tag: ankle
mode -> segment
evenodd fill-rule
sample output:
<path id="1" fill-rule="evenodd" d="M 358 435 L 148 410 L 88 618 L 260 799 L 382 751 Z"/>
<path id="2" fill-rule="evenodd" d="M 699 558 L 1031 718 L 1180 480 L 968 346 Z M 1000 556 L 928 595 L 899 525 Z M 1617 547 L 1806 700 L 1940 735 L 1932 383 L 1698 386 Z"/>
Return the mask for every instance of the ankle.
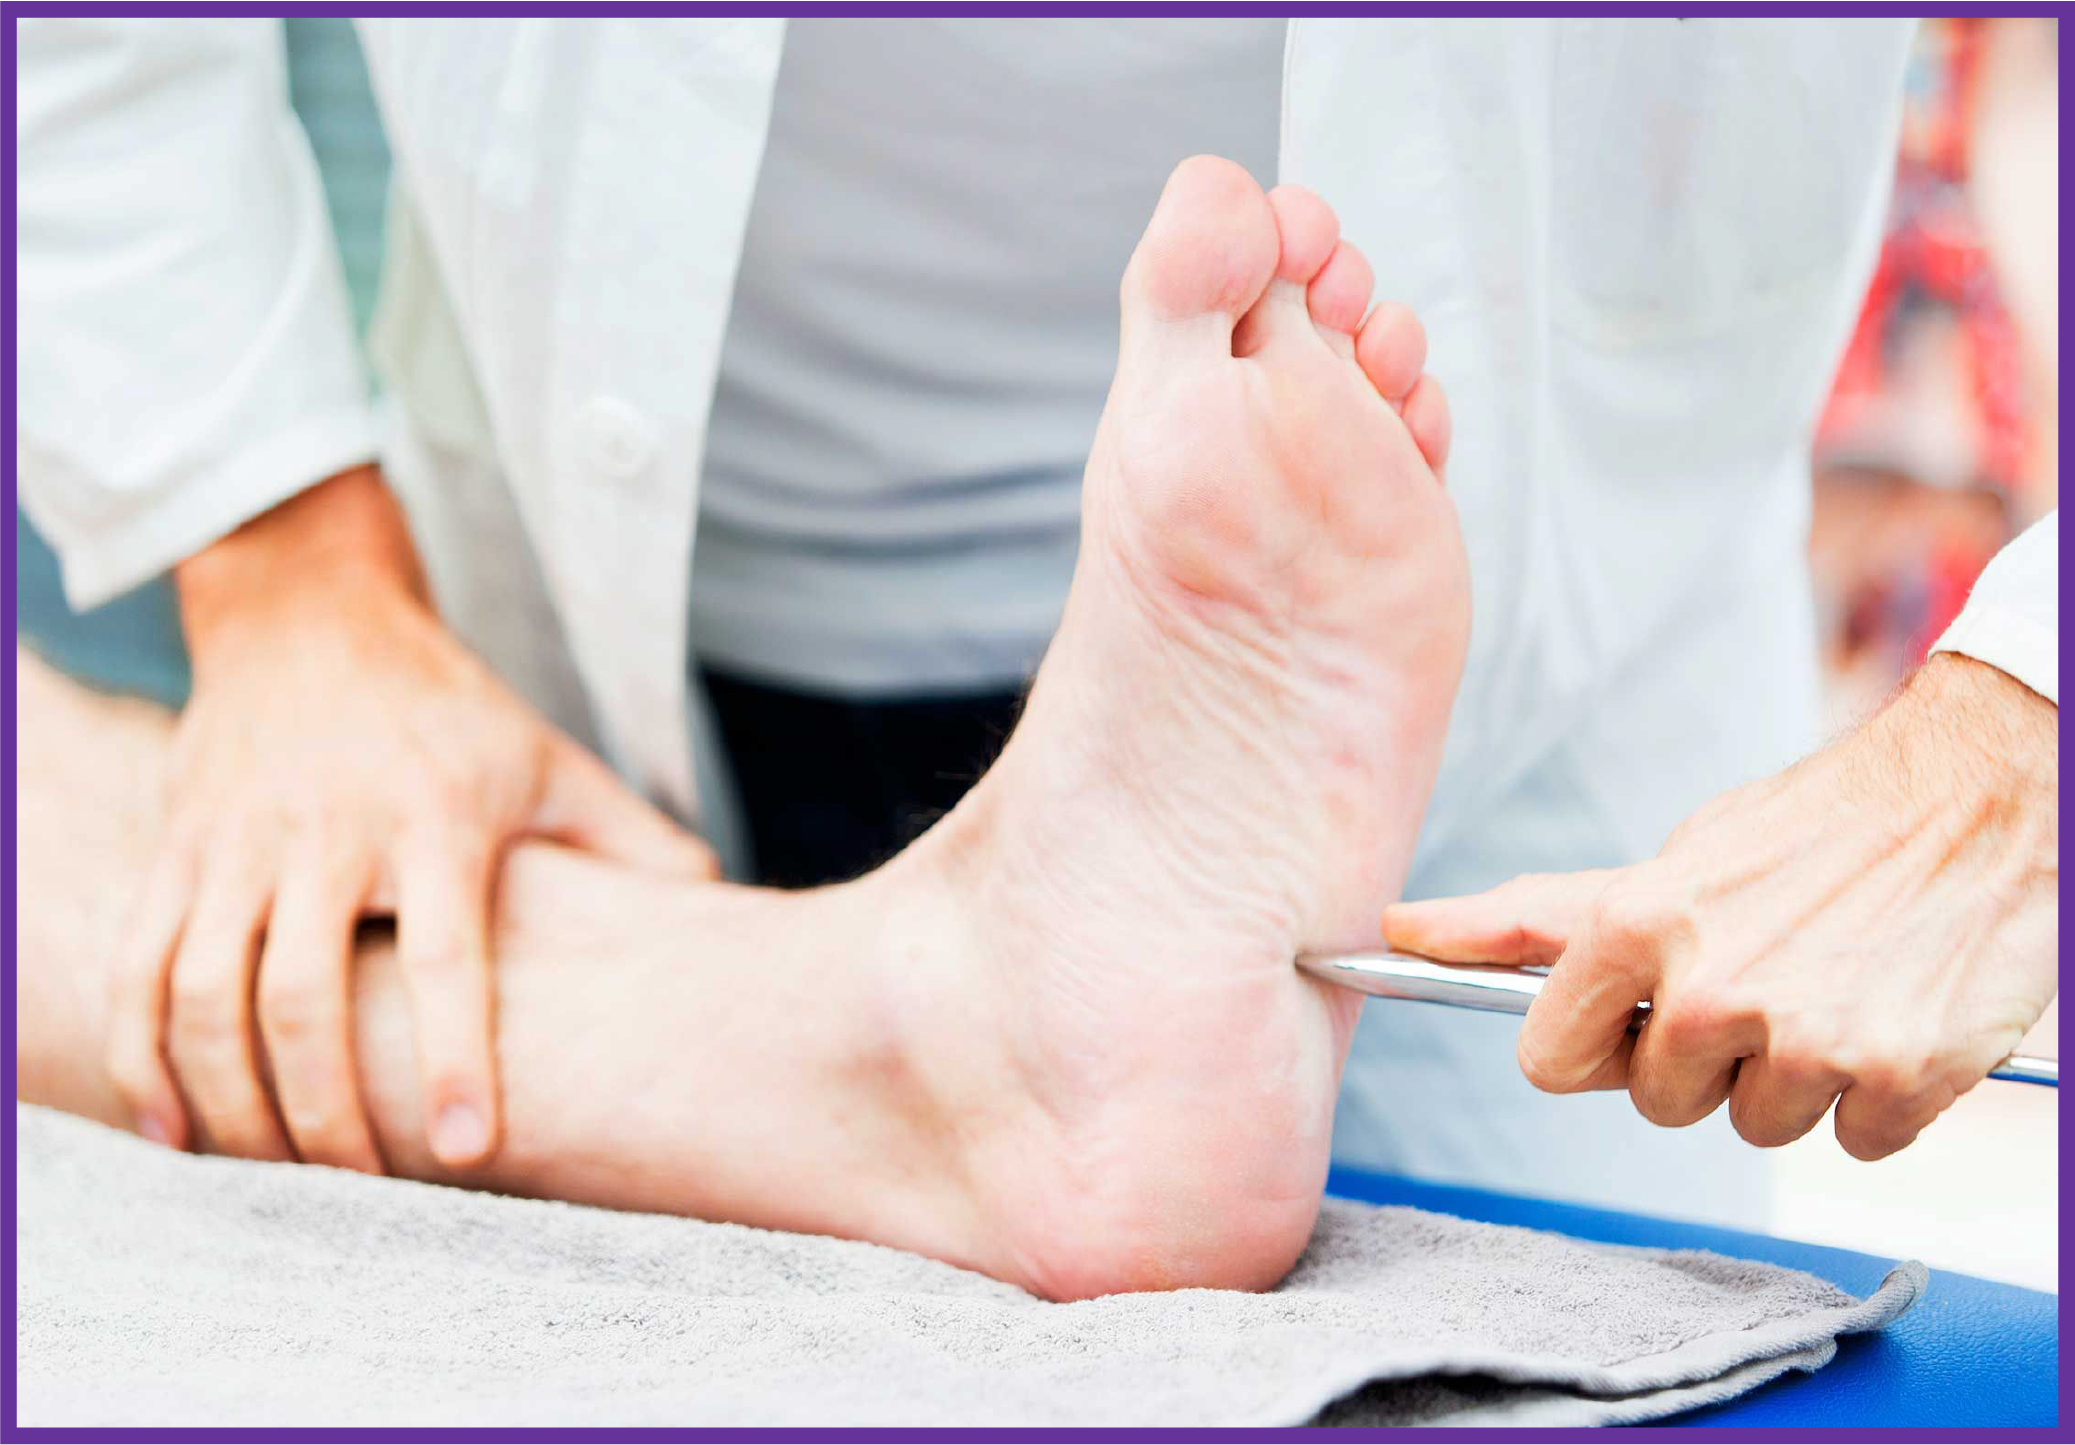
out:
<path id="1" fill-rule="evenodd" d="M 983 914 L 983 839 L 961 820 L 947 819 L 889 863 L 837 891 L 849 896 L 842 911 L 855 922 L 858 964 L 836 1005 L 850 1012 L 849 1065 L 857 1085 L 871 1090 L 897 1125 L 909 1162 L 906 1182 L 916 1190 L 915 1239 L 884 1239 L 1018 1284 L 1029 1284 L 1016 1266 L 995 1187 L 1004 1177 L 999 1164 L 1031 1136 L 1029 1098 L 1018 1086 L 1005 1015 L 1014 1002 L 999 990 L 1001 937 Z"/>
<path id="2" fill-rule="evenodd" d="M 938 827 L 883 873 L 905 909 L 925 908 L 943 945 L 887 990 L 902 1050 L 921 1088 L 915 1115 L 939 1121 L 956 1144 L 950 1165 L 976 1250 L 962 1262 L 1056 1300 L 1183 1287 L 1266 1288 L 1286 1274 L 1309 1236 L 1323 1178 L 1292 1182 L 1282 1154 L 1297 1142 L 1268 1118 L 1240 1131 L 1236 1153 L 1225 1126 L 1207 1127 L 1220 1104 L 1196 1085 L 1234 1060 L 1184 1059 L 1163 1067 L 1159 1050 L 1094 1030 L 1065 1040 L 1051 1037 L 1067 1022 L 1024 985 L 1089 961 L 1077 943 L 1080 910 L 1031 872 L 1023 788 L 991 774 Z M 1055 874 L 1072 862 L 1043 847 Z M 1263 1146 L 1278 1157 L 1267 1163 L 1251 1156 Z M 1031 908 L 1038 895 L 1055 907 Z"/>

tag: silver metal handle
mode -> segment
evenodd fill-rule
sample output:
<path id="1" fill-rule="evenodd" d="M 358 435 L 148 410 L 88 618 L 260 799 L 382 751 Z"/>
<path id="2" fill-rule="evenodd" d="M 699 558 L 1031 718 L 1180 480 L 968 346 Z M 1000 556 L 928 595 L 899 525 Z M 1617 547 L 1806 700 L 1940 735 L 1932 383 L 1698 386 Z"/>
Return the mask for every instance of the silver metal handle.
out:
<path id="1" fill-rule="evenodd" d="M 1381 951 L 1330 955 L 1305 953 L 1297 958 L 1297 968 L 1321 980 L 1371 995 L 1523 1016 L 1543 986 L 1546 971 L 1520 967 L 1447 963 L 1414 955 Z M 2058 1088 L 2058 1060 L 2014 1054 L 1989 1072 L 1988 1078 Z M 1638 1003 L 1635 1024 L 1648 1017 L 1649 1003 Z"/>

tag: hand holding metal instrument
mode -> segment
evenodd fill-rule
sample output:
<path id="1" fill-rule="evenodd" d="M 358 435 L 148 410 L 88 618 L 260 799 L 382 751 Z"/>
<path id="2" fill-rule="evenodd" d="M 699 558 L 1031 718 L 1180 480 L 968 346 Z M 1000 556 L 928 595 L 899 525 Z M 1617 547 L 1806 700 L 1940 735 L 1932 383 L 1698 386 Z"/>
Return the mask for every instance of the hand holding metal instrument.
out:
<path id="1" fill-rule="evenodd" d="M 1340 954 L 1300 954 L 1297 968 L 1323 981 L 1374 996 L 1440 1004 L 1482 1011 L 1525 1015 L 1543 985 L 1547 970 L 1526 967 L 1448 963 L 1415 955 L 1381 950 Z M 2014 1053 L 1987 1074 L 1993 1079 L 2058 1088 L 2058 1060 Z M 1640 1027 L 1649 1016 L 1650 1004 L 1639 1001 L 1631 1027 Z"/>

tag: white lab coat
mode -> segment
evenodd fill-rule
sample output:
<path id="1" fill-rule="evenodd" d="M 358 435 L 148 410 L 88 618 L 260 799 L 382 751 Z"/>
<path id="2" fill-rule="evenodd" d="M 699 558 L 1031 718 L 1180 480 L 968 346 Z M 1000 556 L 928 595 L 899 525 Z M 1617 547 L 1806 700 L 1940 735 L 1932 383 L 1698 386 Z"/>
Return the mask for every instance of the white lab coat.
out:
<path id="1" fill-rule="evenodd" d="M 287 106 L 278 27 L 262 20 L 23 21 L 19 65 L 21 488 L 82 607 L 142 581 L 298 488 L 378 450 L 410 508 L 442 606 L 458 630 L 560 723 L 596 743 L 635 783 L 689 817 L 698 813 L 685 669 L 690 566 L 704 428 L 785 28 L 779 19 L 469 19 L 364 20 L 360 28 L 401 180 L 377 336 L 391 397 L 382 423 L 364 402 L 313 161 Z M 1907 21 L 1295 19 L 1287 42 L 1281 177 L 1319 190 L 1375 265 L 1379 290 L 1420 312 L 1458 424 L 1450 478 L 1471 553 L 1475 614 L 1470 660 L 1410 892 L 1484 887 L 1515 871 L 1608 865 L 1647 854 L 1692 806 L 1807 751 L 1816 729 L 1813 623 L 1803 558 L 1811 429 L 1877 249 L 1894 148 Z M 1506 1022 L 1371 1007 L 1342 1116 L 1344 1153 L 1426 1172 L 1701 1213 L 1743 1212 L 1677 1186 L 1700 1157 L 1610 1108 L 1536 1098 L 1513 1074 Z M 2047 524 L 1983 579 L 1957 642 L 2057 698 L 2057 531 Z"/>

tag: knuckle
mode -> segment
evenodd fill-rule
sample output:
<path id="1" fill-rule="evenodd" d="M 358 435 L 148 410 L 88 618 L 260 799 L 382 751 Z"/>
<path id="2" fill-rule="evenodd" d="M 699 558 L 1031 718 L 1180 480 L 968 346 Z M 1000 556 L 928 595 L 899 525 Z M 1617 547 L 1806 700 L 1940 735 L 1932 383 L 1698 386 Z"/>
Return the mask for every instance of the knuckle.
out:
<path id="1" fill-rule="evenodd" d="M 307 853 L 327 859 L 340 850 L 344 841 L 353 837 L 362 825 L 361 810 L 322 793 L 310 792 L 295 797 L 283 805 L 282 827 L 289 840 Z"/>
<path id="2" fill-rule="evenodd" d="M 1791 1082 L 1810 1080 L 1820 1074 L 1845 1071 L 1839 1067 L 1845 1050 L 1845 1034 L 1833 1020 L 1819 1015 L 1800 1014 L 1780 1019 L 1767 1019 L 1766 1057 L 1769 1065 Z"/>
<path id="3" fill-rule="evenodd" d="M 304 1043 L 317 1034 L 327 1012 L 324 994 L 301 981 L 289 984 L 263 985 L 259 999 L 259 1015 L 263 1032 L 277 1045 L 292 1046 Z"/>
<path id="4" fill-rule="evenodd" d="M 1961 1086 L 1972 1082 L 1978 1071 L 1969 1051 L 1941 1033 L 1930 1029 L 1921 1029 L 1899 1052 L 1919 1076 L 1922 1092 L 1935 1093 L 1949 1086 Z"/>
<path id="5" fill-rule="evenodd" d="M 1511 958 L 1524 957 L 1542 948 L 1547 942 L 1538 931 L 1523 923 L 1515 923 L 1498 934 L 1494 940 L 1497 946 L 1496 950 L 1501 956 Z"/>
<path id="6" fill-rule="evenodd" d="M 1659 1047 L 1675 1056 L 1696 1053 L 1710 1046 L 1734 1020 L 1733 1005 L 1712 990 L 1681 994 L 1654 1009 L 1648 1025 Z"/>
<path id="7" fill-rule="evenodd" d="M 1665 896 L 1652 882 L 1633 874 L 1608 885 L 1592 903 L 1589 916 L 1593 934 L 1607 944 L 1621 949 L 1657 952 L 1667 942 L 1672 911 Z"/>
<path id="8" fill-rule="evenodd" d="M 1941 1110 L 1968 1092 L 1986 1076 L 1986 1070 L 1974 1060 L 1951 1053 L 1942 1053 L 1931 1063 L 1929 1087 L 1932 1094 L 1942 1101 L 1939 1106 Z"/>
<path id="9" fill-rule="evenodd" d="M 1937 1075 L 1925 1055 L 1914 1049 L 1904 1048 L 1880 1053 L 1858 1060 L 1850 1072 L 1857 1087 L 1883 1099 L 1907 1100 L 1925 1092 Z"/>
<path id="10" fill-rule="evenodd" d="M 282 796 L 275 805 L 278 822 L 285 833 L 292 839 L 301 841 L 325 836 L 334 825 L 334 817 L 329 799 L 313 782 Z"/>
<path id="11" fill-rule="evenodd" d="M 480 909 L 484 906 L 480 894 L 492 873 L 502 842 L 501 834 L 485 826 L 472 827 L 452 840 L 447 850 L 455 876 L 464 881 L 472 891 L 468 901 L 471 907 Z"/>
<path id="12" fill-rule="evenodd" d="M 1768 1054 L 1765 1059 L 1769 1090 L 1787 1098 L 1804 1099 L 1819 1093 L 1829 1100 L 1836 1097 L 1843 1082 L 1835 1070 L 1820 1060 L 1796 1058 L 1787 1059 Z"/>
<path id="13" fill-rule="evenodd" d="M 1680 980 L 1655 1007 L 1649 1029 L 1657 1034 L 1657 1044 L 1678 1054 L 1718 1046 L 1730 1037 L 1747 1032 L 1764 1008 L 1732 979 L 1703 975 Z"/>
<path id="14" fill-rule="evenodd" d="M 1924 1127 L 1942 1114 L 1965 1092 L 1965 1086 L 1955 1086 L 1948 1074 L 1934 1073 L 1927 1082 L 1924 1090 L 1918 1097 Z"/>
<path id="15" fill-rule="evenodd" d="M 425 794 L 432 816 L 445 826 L 472 819 L 480 812 L 482 790 L 471 773 L 466 770 L 438 769 L 428 780 Z"/>
<path id="16" fill-rule="evenodd" d="M 1768 1003 L 1743 980 L 1716 969 L 1705 968 L 1689 972 L 1670 989 L 1655 1011 L 1662 1016 L 1650 1025 L 1653 1030 L 1663 1026 L 1659 1042 L 1680 1051 L 1716 1046 L 1732 1039 L 1747 1038 L 1764 1025 L 1769 1017 Z"/>
<path id="17" fill-rule="evenodd" d="M 237 1019 L 234 1003 L 228 992 L 213 981 L 187 981 L 176 976 L 170 992 L 170 1019 L 169 1034 L 192 1045 L 215 1047 L 227 1042 L 234 1036 Z"/>

